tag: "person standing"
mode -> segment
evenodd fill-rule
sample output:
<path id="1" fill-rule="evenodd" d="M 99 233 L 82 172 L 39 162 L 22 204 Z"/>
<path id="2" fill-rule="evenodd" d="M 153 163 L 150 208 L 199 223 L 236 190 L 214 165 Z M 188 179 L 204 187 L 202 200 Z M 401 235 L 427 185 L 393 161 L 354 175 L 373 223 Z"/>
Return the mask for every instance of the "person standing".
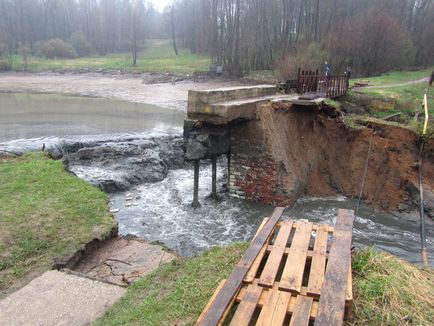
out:
<path id="1" fill-rule="evenodd" d="M 323 68 L 323 72 L 326 77 L 329 77 L 331 72 L 331 68 L 330 64 L 326 61 L 325 60 Z"/>
<path id="2" fill-rule="evenodd" d="M 346 81 L 346 85 L 348 89 L 349 86 L 349 81 L 351 77 L 351 70 L 349 66 L 347 66 L 345 71 L 344 74 L 347 78 Z"/>
<path id="3" fill-rule="evenodd" d="M 434 71 L 433 71 L 430 78 L 429 84 L 431 87 L 434 81 Z"/>

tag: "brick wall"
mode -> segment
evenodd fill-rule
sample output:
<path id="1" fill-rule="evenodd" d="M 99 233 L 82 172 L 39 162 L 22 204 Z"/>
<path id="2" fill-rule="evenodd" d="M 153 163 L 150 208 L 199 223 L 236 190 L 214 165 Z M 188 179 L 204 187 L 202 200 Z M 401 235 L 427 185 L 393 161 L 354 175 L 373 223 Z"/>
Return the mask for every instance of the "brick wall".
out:
<path id="1" fill-rule="evenodd" d="M 268 152 L 265 144 L 263 140 L 261 129 L 257 126 L 257 121 L 250 121 L 241 126 L 237 124 L 231 131 L 231 152 L 230 175 L 230 194 L 234 197 L 263 202 L 275 205 L 281 205 L 285 206 L 290 204 L 291 199 L 285 191 L 281 183 L 281 163 L 275 161 Z"/>

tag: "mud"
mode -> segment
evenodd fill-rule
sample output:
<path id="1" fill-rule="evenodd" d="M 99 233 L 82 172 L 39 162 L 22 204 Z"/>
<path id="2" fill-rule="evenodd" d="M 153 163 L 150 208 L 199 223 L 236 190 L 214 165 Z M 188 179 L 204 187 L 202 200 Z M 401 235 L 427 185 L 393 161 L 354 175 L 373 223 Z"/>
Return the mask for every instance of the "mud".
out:
<path id="1" fill-rule="evenodd" d="M 155 105 L 171 109 L 175 109 L 186 111 L 188 90 L 192 89 L 196 90 L 200 90 L 233 86 L 240 85 L 240 82 L 220 80 L 206 80 L 198 82 L 191 80 L 177 81 L 179 82 L 148 84 L 153 81 L 139 75 L 108 75 L 96 73 L 75 74 L 71 73 L 60 74 L 56 73 L 0 73 L 0 92 L 32 92 L 73 94 L 76 95 L 118 99 L 138 103 L 143 103 Z M 161 80 L 154 80 L 158 82 Z"/>
<path id="2" fill-rule="evenodd" d="M 311 110 L 292 108 L 286 104 L 274 104 L 274 111 L 269 107 L 262 107 L 259 113 L 260 120 L 252 123 L 257 125 L 251 131 L 256 135 L 260 131 L 272 157 L 277 161 L 282 163 L 281 182 L 291 195 L 296 197 L 302 194 L 320 197 L 324 197 L 340 194 L 357 198 L 360 192 L 368 150 L 369 155 L 366 178 L 362 198 L 367 203 L 378 209 L 389 211 L 408 211 L 417 208 L 418 198 L 417 190 L 418 180 L 419 137 L 412 131 L 392 124 L 384 124 L 377 120 L 366 122 L 359 121 L 353 126 L 347 126 L 341 118 L 333 118 L 314 109 Z M 428 198 L 432 198 L 432 189 L 434 189 L 434 140 L 429 140 L 425 147 L 424 156 L 424 185 Z M 432 207 L 427 210 L 434 218 Z"/>

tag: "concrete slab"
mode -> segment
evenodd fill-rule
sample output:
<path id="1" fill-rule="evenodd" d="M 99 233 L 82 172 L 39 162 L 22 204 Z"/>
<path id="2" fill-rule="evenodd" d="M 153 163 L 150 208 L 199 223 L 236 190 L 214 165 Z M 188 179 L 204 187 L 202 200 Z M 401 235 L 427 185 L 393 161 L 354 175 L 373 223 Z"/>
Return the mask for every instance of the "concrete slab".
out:
<path id="1" fill-rule="evenodd" d="M 137 279 L 146 275 L 159 267 L 163 263 L 176 259 L 176 256 L 164 250 L 161 246 L 149 244 L 142 240 L 137 239 L 117 238 L 108 241 L 101 247 L 81 259 L 78 265 L 74 267 L 74 271 L 109 282 L 123 286 L 126 286 L 132 283 Z"/>
<path id="2" fill-rule="evenodd" d="M 97 319 L 125 293 L 126 289 L 124 288 L 56 271 L 48 271 L 28 284 L 28 285 L 17 291 L 0 301 L 0 324 L 13 326 L 18 325 L 86 325 Z"/>

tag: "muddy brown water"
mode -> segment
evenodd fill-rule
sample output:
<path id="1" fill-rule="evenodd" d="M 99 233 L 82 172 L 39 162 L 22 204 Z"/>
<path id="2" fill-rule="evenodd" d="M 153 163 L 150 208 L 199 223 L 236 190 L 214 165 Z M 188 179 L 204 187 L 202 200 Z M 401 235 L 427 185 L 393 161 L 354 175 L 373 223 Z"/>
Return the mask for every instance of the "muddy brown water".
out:
<path id="1" fill-rule="evenodd" d="M 201 208 L 194 210 L 190 207 L 193 175 L 192 168 L 171 170 L 164 181 L 139 185 L 127 191 L 110 195 L 111 208 L 118 210 L 115 214 L 121 234 L 133 234 L 150 241 L 160 241 L 180 254 L 189 256 L 194 255 L 212 246 L 225 245 L 234 241 L 249 241 L 263 217 L 269 215 L 272 210 L 270 206 L 227 197 L 222 186 L 225 180 L 225 162 L 220 162 L 219 167 L 221 202 L 216 202 L 207 197 L 210 192 L 210 167 L 205 162 L 201 171 Z M 139 134 L 148 134 L 165 135 L 175 133 L 182 137 L 182 125 L 185 113 L 179 110 L 165 109 L 154 105 L 138 104 L 116 100 L 47 94 L 15 93 L 0 93 L 0 148 L 21 148 L 31 150 L 50 139 L 54 143 L 67 139 L 85 140 L 97 135 L 108 143 L 120 133 Z M 413 262 L 419 262 L 419 226 L 416 212 L 407 218 L 378 212 L 367 206 L 362 206 L 354 224 L 354 243 L 358 246 L 373 245 Z M 300 199 L 293 208 L 287 211 L 285 216 L 293 219 L 304 218 L 316 222 L 333 223 L 337 213 L 337 208 L 355 208 L 355 201 L 344 197 L 333 198 L 308 198 Z M 429 223 L 427 230 L 430 259 L 433 263 L 434 240 L 434 227 Z M 92 175 L 92 164 L 87 171 Z M 94 173 L 98 173 L 96 167 Z"/>

